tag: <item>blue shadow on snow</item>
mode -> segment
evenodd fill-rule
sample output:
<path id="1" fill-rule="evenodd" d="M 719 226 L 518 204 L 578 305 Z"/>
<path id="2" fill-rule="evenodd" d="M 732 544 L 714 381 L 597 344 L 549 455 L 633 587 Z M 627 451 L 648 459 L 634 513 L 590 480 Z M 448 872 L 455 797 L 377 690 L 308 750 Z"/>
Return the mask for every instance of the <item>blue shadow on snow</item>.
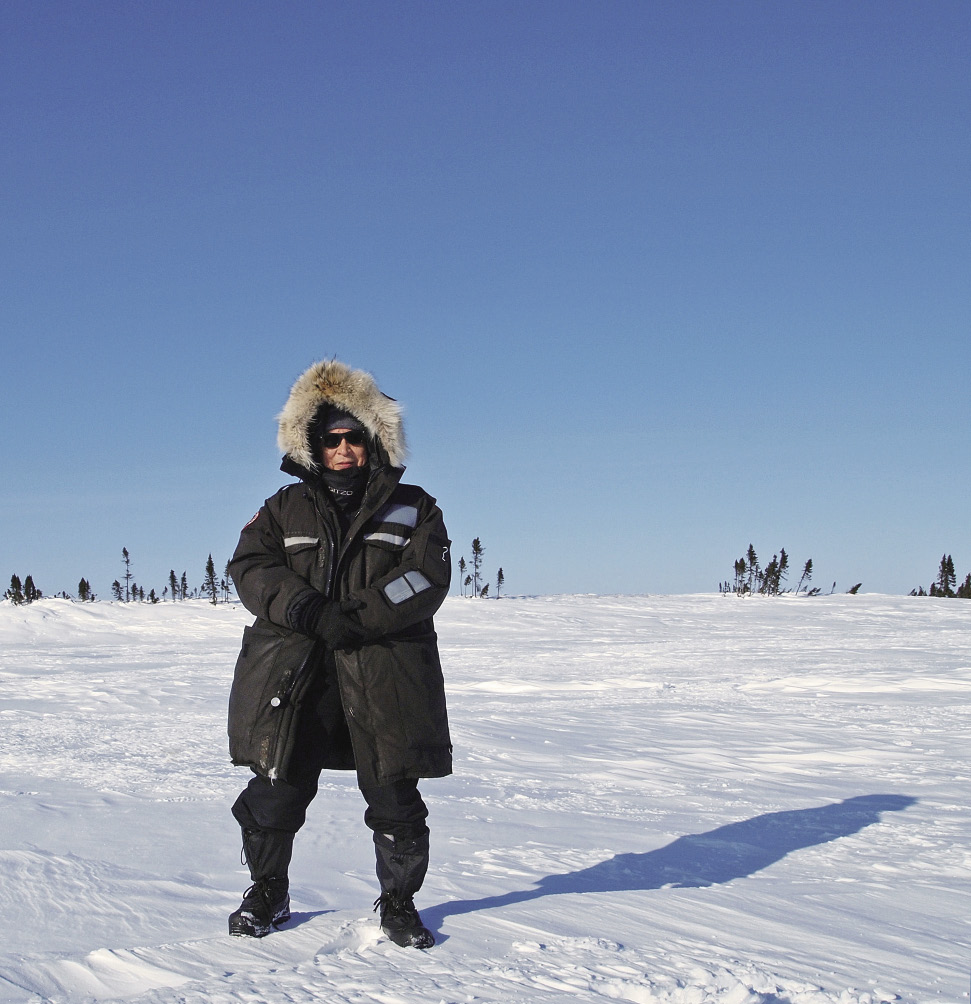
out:
<path id="1" fill-rule="evenodd" d="M 822 844 L 853 834 L 880 820 L 883 812 L 900 811 L 918 802 L 914 797 L 890 794 L 872 794 L 848 799 L 820 807 L 763 814 L 744 821 L 728 824 L 706 833 L 683 836 L 664 847 L 649 852 L 620 854 L 585 869 L 543 877 L 533 888 L 472 900 L 458 900 L 421 910 L 426 923 L 437 927 L 445 917 L 512 905 L 552 894 L 656 890 L 663 887 L 686 888 L 705 887 L 752 875 L 799 849 Z"/>

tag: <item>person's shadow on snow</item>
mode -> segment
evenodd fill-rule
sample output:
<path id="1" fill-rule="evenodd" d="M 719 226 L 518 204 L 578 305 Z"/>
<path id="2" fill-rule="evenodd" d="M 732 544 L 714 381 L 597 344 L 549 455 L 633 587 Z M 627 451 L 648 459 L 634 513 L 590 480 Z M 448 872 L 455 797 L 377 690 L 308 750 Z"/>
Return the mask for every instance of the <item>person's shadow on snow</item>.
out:
<path id="1" fill-rule="evenodd" d="M 882 812 L 902 810 L 918 802 L 914 797 L 889 794 L 875 794 L 855 797 L 821 807 L 768 813 L 704 833 L 684 836 L 657 850 L 641 853 L 623 853 L 585 869 L 546 876 L 533 888 L 472 900 L 458 900 L 421 910 L 426 924 L 437 927 L 445 917 L 516 904 L 549 895 L 568 893 L 656 890 L 664 887 L 687 888 L 707 887 L 754 874 L 794 851 L 851 835 L 880 820 Z"/>

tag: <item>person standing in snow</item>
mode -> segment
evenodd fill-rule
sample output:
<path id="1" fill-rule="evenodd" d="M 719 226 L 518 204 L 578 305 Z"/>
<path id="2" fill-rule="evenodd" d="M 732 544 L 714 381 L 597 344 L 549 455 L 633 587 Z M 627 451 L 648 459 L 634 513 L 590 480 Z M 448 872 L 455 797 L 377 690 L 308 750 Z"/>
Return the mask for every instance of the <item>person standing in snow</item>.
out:
<path id="1" fill-rule="evenodd" d="M 433 618 L 448 591 L 451 576 L 450 543 L 437 501 L 419 487 L 401 483 L 405 444 L 400 404 L 381 393 L 370 374 L 333 360 L 314 364 L 297 379 L 279 419 L 278 443 L 285 456 L 280 469 L 298 479 L 269 498 L 242 532 L 229 569 L 242 604 L 257 618 L 244 632 L 228 708 L 232 762 L 250 767 L 254 775 L 233 806 L 253 884 L 228 922 L 231 935 L 261 937 L 289 917 L 289 866 L 294 836 L 304 823 L 322 769 L 353 769 L 366 803 L 364 822 L 372 832 L 380 894 L 375 903 L 384 933 L 398 945 L 426 949 L 435 943 L 413 904 L 429 864 L 427 809 L 418 789 L 417 779 L 450 775 L 452 764 L 443 679 Z"/>

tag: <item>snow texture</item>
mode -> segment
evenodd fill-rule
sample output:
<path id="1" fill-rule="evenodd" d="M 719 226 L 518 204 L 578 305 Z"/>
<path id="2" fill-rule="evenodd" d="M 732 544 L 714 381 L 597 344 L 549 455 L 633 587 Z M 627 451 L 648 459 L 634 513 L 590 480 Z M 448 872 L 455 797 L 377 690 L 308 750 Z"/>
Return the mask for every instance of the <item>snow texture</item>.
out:
<path id="1" fill-rule="evenodd" d="M 228 764 L 224 726 L 228 688 L 246 611 L 196 602 L 151 606 L 45 600 L 25 608 L 0 603 L 0 867 L 0 1002 L 211 1004 L 240 1001 L 405 1004 L 624 1001 L 640 1004 L 859 1004 L 967 1001 L 969 708 L 971 693 L 971 602 L 888 596 L 745 598 L 711 596 L 449 599 L 437 619 L 449 692 L 457 773 L 421 786 L 431 809 L 433 865 L 417 906 L 440 942 L 428 953 L 399 949 L 381 936 L 370 906 L 377 890 L 362 801 L 350 774 L 327 773 L 296 846 L 292 875 L 293 920 L 260 941 L 228 938 L 225 921 L 248 883 L 229 806 L 248 774 Z"/>

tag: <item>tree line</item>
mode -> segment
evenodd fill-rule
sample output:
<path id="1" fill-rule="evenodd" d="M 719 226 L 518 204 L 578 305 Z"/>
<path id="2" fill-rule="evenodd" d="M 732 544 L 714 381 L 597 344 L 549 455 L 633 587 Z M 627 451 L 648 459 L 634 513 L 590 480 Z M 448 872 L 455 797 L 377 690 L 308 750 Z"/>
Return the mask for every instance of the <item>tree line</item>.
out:
<path id="1" fill-rule="evenodd" d="M 145 588 L 136 582 L 132 569 L 131 556 L 127 548 L 122 547 L 123 574 L 111 584 L 112 599 L 118 602 L 146 602 L 154 604 L 164 601 L 183 601 L 190 598 L 207 597 L 213 605 L 221 601 L 229 602 L 233 590 L 228 561 L 223 576 L 218 577 L 211 552 L 206 562 L 202 585 L 190 590 L 186 570 L 179 577 L 174 570 L 170 570 L 168 582 L 160 596 L 153 587 L 146 592 Z M 2 596 L 16 605 L 29 604 L 43 597 L 43 593 L 35 587 L 33 579 L 29 574 L 23 581 L 14 573 L 11 577 L 10 586 Z M 82 602 L 94 602 L 97 598 L 88 579 L 81 577 L 77 590 L 77 599 Z M 75 598 L 62 591 L 58 596 L 69 599 Z"/>
<path id="2" fill-rule="evenodd" d="M 202 586 L 190 589 L 186 570 L 179 577 L 174 569 L 170 570 L 167 584 L 159 595 L 154 587 L 147 590 L 137 582 L 132 567 L 131 553 L 123 546 L 121 561 L 125 571 L 111 583 L 111 598 L 117 602 L 147 602 L 153 604 L 166 601 L 183 601 L 190 598 L 207 597 L 212 604 L 230 601 L 233 590 L 228 561 L 221 577 L 217 574 L 212 554 L 208 555 Z M 490 582 L 484 579 L 483 564 L 485 549 L 478 536 L 471 543 L 471 564 L 462 556 L 458 562 L 460 595 L 481 598 L 490 598 Z M 18 575 L 12 575 L 10 587 L 2 596 L 16 604 L 30 603 L 42 597 L 41 591 L 36 589 L 30 574 L 22 583 Z M 77 590 L 77 599 L 83 602 L 94 602 L 97 598 L 88 579 L 81 577 Z M 499 567 L 496 573 L 494 598 L 499 599 L 505 584 L 504 568 Z M 58 596 L 71 599 L 75 598 L 63 592 Z"/>
<path id="3" fill-rule="evenodd" d="M 122 547 L 123 574 L 111 584 L 112 599 L 119 602 L 144 602 L 183 601 L 190 598 L 206 597 L 213 604 L 231 601 L 233 589 L 228 560 L 223 575 L 218 576 L 212 554 L 207 557 L 202 585 L 190 590 L 186 570 L 179 576 L 172 570 L 160 596 L 153 587 L 147 591 L 135 581 L 129 550 Z M 814 571 L 812 558 L 807 559 L 795 586 L 787 588 L 790 566 L 789 555 L 783 547 L 763 568 L 752 543 L 745 554 L 734 562 L 734 578 L 719 583 L 719 592 L 738 595 L 780 595 L 788 593 L 817 596 L 822 589 L 810 585 Z M 909 595 L 952 598 L 971 598 L 971 571 L 959 586 L 952 555 L 943 554 L 935 579 L 926 591 L 922 585 L 912 590 Z M 484 581 L 483 564 L 485 549 L 478 536 L 471 543 L 471 563 L 462 555 L 458 562 L 460 596 L 490 598 L 490 581 Z M 2 598 L 16 605 L 29 604 L 44 597 L 29 573 L 23 580 L 14 573 Z M 88 579 L 81 577 L 77 589 L 77 600 L 93 603 L 97 598 Z M 496 572 L 494 598 L 499 599 L 506 581 L 502 566 Z M 858 583 L 846 592 L 856 595 L 863 583 Z M 68 593 L 62 592 L 56 596 L 73 599 Z M 835 581 L 829 593 L 837 591 Z"/>

